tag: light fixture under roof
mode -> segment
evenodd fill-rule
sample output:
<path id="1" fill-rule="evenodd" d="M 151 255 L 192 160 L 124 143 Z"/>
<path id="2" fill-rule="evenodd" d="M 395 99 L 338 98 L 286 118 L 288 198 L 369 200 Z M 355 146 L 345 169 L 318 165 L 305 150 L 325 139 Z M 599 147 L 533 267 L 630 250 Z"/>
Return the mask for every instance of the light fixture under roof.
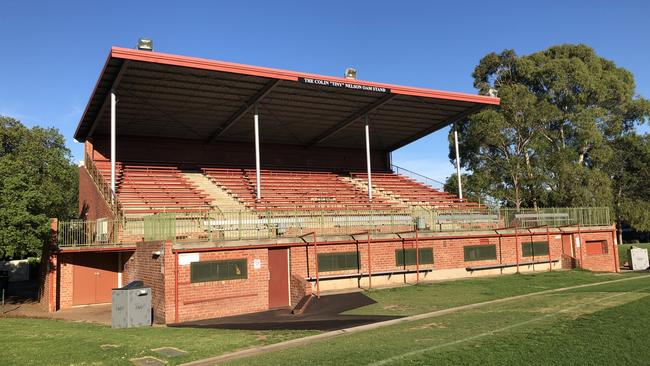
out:
<path id="1" fill-rule="evenodd" d="M 357 76 L 357 70 L 354 68 L 348 67 L 350 68 L 346 68 L 345 71 L 344 77 L 347 79 L 352 79 L 356 80 Z"/>
<path id="2" fill-rule="evenodd" d="M 139 38 L 138 42 L 137 47 L 138 50 L 149 51 L 153 51 L 153 42 L 151 39 L 145 38 Z"/>

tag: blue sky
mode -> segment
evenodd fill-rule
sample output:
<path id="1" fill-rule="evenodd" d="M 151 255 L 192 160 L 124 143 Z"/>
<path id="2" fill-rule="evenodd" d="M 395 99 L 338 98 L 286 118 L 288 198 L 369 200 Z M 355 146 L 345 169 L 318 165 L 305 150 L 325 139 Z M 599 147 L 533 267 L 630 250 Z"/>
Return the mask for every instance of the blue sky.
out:
<path id="1" fill-rule="evenodd" d="M 647 23 L 650 10 L 649 1 L 370 1 L 365 2 L 337 1 L 270 2 L 182 1 L 175 4 L 158 1 L 21 1 L 0 2 L 0 114 L 14 117 L 29 125 L 55 126 L 64 134 L 77 161 L 82 157 L 82 145 L 73 143 L 72 136 L 111 45 L 133 47 L 140 36 L 152 38 L 158 51 L 338 76 L 348 66 L 357 67 L 360 79 L 473 93 L 471 73 L 481 57 L 490 52 L 511 48 L 524 55 L 560 43 L 587 43 L 602 55 L 635 74 L 638 94 L 650 98 L 650 28 Z M 393 162 L 442 181 L 454 171 L 448 159 L 447 129 L 435 133 L 394 153 Z"/>

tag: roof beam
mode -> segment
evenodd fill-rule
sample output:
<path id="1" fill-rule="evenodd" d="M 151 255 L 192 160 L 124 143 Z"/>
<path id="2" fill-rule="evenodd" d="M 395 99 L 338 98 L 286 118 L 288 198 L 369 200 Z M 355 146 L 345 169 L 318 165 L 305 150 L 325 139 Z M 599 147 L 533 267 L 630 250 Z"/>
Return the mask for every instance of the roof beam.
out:
<path id="1" fill-rule="evenodd" d="M 308 145 L 312 146 L 321 143 L 335 134 L 346 128 L 351 125 L 363 116 L 372 112 L 384 105 L 393 99 L 398 95 L 396 94 L 389 93 L 378 100 L 370 104 L 358 111 L 351 115 L 347 118 L 338 124 L 329 129 L 312 140 Z"/>
<path id="2" fill-rule="evenodd" d="M 453 124 L 486 107 L 485 105 L 481 105 L 479 104 L 455 116 L 448 120 L 441 126 L 437 124 L 406 139 L 392 146 L 387 149 L 389 151 L 393 151 L 402 147 L 427 135 L 447 125 Z"/>
<path id="3" fill-rule="evenodd" d="M 124 75 L 129 65 L 130 60 L 124 60 L 111 86 L 108 90 L 108 93 L 103 103 L 95 117 L 91 125 L 88 133 L 87 138 L 92 136 L 98 124 L 97 121 L 103 113 L 106 108 L 110 105 L 110 94 L 111 90 L 116 89 Z"/>
<path id="4" fill-rule="evenodd" d="M 213 142 L 217 138 L 222 135 L 254 107 L 253 106 L 265 97 L 280 84 L 281 80 L 279 79 L 273 79 L 248 100 L 231 116 L 214 131 L 209 137 L 208 142 Z"/>

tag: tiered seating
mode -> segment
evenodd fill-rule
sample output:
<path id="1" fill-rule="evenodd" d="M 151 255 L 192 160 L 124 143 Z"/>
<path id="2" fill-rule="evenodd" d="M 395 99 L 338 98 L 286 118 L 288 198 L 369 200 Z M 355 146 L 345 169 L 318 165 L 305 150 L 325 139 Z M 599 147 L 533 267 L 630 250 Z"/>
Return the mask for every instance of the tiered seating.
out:
<path id="1" fill-rule="evenodd" d="M 439 209 L 467 209 L 480 207 L 474 202 L 462 201 L 455 195 L 440 191 L 410 178 L 398 174 L 390 173 L 381 173 L 377 172 L 372 174 L 372 181 L 373 189 L 412 205 L 421 205 L 428 206 Z M 363 181 L 367 181 L 367 173 L 351 173 L 352 177 Z"/>
<path id="2" fill-rule="evenodd" d="M 254 188 L 250 186 L 250 182 L 246 178 L 242 169 L 220 168 L 202 168 L 202 172 L 214 183 L 224 189 L 235 198 L 243 203 L 254 199 L 255 195 Z"/>
<path id="3" fill-rule="evenodd" d="M 183 176 L 180 170 L 172 166 L 152 166 L 121 164 L 117 181 L 117 195 L 125 214 L 146 214 L 166 212 L 193 212 L 204 211 L 209 204 L 209 199 Z M 110 181 L 110 164 L 96 163 L 98 169 L 107 181 Z"/>
<path id="4" fill-rule="evenodd" d="M 257 202 L 255 193 L 256 181 L 256 174 L 254 169 L 226 169 L 204 168 L 204 172 L 211 180 L 225 189 L 234 197 L 248 207 L 259 211 L 326 210 L 350 210 L 379 209 L 388 209 L 401 207 L 395 203 L 389 202 L 382 198 L 373 199 L 372 204 L 368 199 L 367 192 L 357 188 L 336 174 L 330 172 L 308 171 L 270 170 L 261 170 L 262 192 L 262 199 Z"/>
<path id="5" fill-rule="evenodd" d="M 101 174 L 107 183 L 110 184 L 110 161 L 93 161 L 96 168 Z M 116 162 L 116 187 L 118 187 L 121 180 L 123 166 L 120 162 Z"/>
<path id="6" fill-rule="evenodd" d="M 376 194 L 370 203 L 367 191 L 363 184 L 367 179 L 367 173 L 350 173 L 351 178 L 325 171 L 306 171 L 265 169 L 261 171 L 262 191 L 262 200 L 256 200 L 256 173 L 254 169 L 229 168 L 206 168 L 202 168 L 203 174 L 247 208 L 256 211 L 307 211 L 314 210 L 347 211 L 372 209 L 377 210 L 401 209 L 406 205 L 422 205 L 439 209 L 462 209 L 477 208 L 477 203 L 461 201 L 454 195 L 439 191 L 433 188 L 401 175 L 390 173 L 373 173 L 373 188 L 384 194 Z M 124 163 L 116 165 L 117 192 L 120 203 L 125 214 L 146 214 L 164 212 L 195 212 L 207 210 L 211 200 L 206 193 L 200 190 L 174 166 L 153 165 L 149 166 Z M 101 161 L 94 164 L 108 183 L 110 179 L 110 163 Z"/>

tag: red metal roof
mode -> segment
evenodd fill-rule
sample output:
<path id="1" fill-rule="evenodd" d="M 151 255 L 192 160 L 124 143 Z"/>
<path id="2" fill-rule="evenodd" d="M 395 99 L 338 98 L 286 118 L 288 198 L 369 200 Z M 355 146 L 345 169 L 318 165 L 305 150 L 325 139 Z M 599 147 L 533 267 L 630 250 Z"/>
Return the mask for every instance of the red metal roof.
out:
<path id="1" fill-rule="evenodd" d="M 301 77 L 343 82 L 391 89 L 393 93 L 405 95 L 479 103 L 489 105 L 499 105 L 499 98 L 465 93 L 453 92 L 383 83 L 359 80 L 353 80 L 337 77 L 256 66 L 185 56 L 164 53 L 144 51 L 117 47 L 113 47 L 109 57 L 178 66 L 240 74 L 293 81 L 297 81 Z"/>
<path id="2" fill-rule="evenodd" d="M 269 142 L 346 147 L 359 147 L 359 120 L 363 113 L 372 114 L 376 148 L 391 151 L 437 130 L 486 106 L 499 105 L 499 98 L 328 76 L 155 52 L 112 47 L 75 134 L 75 139 L 83 141 L 94 133 L 105 134 L 108 121 L 107 98 L 111 89 L 117 89 L 120 100 L 118 111 L 118 125 L 126 120 L 131 122 L 118 128 L 118 133 L 160 137 L 173 137 L 211 141 L 241 141 L 249 137 L 244 126 L 233 126 L 237 120 L 250 115 L 250 101 L 259 100 L 273 112 L 273 117 L 290 127 L 292 140 L 283 141 L 283 131 L 266 129 L 265 137 Z M 305 84 L 303 78 L 384 89 L 386 93 L 363 90 L 338 89 Z M 161 111 L 190 111 L 183 115 L 166 119 Z"/>

